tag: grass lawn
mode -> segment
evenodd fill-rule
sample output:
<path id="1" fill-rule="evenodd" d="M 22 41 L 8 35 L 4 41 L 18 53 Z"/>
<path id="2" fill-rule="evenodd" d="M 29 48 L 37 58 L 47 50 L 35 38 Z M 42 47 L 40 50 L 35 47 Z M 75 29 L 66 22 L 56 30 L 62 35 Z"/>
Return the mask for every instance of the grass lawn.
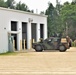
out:
<path id="1" fill-rule="evenodd" d="M 7 52 L 5 53 L 0 53 L 0 56 L 19 56 L 17 55 L 22 56 L 31 56 L 35 55 L 31 52 Z"/>
<path id="2" fill-rule="evenodd" d="M 16 55 L 20 53 L 14 52 L 7 52 L 5 53 L 0 53 L 0 56 L 5 56 L 12 55 Z"/>

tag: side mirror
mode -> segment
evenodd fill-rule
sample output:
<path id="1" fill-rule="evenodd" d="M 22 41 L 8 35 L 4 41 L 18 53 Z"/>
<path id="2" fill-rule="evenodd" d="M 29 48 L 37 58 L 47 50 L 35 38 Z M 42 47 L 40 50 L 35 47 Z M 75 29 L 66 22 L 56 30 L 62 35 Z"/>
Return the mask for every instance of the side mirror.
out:
<path id="1" fill-rule="evenodd" d="M 47 40 L 51 42 L 51 39 Z"/>

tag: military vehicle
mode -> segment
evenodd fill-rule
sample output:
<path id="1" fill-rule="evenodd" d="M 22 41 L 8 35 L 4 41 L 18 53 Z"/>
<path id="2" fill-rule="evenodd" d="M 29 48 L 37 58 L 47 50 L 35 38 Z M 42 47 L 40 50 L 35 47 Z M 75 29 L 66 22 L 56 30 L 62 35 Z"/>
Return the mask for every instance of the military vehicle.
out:
<path id="1" fill-rule="evenodd" d="M 67 41 L 66 38 L 62 38 L 55 36 L 57 37 L 50 37 L 44 40 L 42 40 L 39 42 L 33 43 L 33 48 L 34 48 L 36 52 L 40 52 L 44 50 L 59 50 L 61 52 L 65 52 L 68 48 L 69 50 L 69 46 Z"/>

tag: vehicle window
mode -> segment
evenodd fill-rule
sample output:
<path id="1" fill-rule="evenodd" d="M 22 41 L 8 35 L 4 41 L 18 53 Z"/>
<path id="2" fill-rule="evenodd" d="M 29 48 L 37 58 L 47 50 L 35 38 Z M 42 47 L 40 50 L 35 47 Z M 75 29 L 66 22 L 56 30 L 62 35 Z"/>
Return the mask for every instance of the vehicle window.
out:
<path id="1" fill-rule="evenodd" d="M 48 41 L 52 41 L 52 39 L 48 39 Z"/>
<path id="2" fill-rule="evenodd" d="M 54 38 L 54 41 L 58 41 L 58 39 Z"/>

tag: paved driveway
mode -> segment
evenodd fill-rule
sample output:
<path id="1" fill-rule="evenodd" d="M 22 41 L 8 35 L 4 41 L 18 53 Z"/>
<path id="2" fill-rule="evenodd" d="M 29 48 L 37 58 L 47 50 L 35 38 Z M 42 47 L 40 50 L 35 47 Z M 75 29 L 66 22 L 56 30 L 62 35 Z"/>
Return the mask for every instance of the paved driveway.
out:
<path id="1" fill-rule="evenodd" d="M 66 51 L 67 52 L 52 51 L 37 52 L 31 51 L 23 53 L 24 52 L 20 53 L 16 54 L 16 55 L 0 56 L 0 75 L 76 75 L 76 48 L 72 48 Z"/>

